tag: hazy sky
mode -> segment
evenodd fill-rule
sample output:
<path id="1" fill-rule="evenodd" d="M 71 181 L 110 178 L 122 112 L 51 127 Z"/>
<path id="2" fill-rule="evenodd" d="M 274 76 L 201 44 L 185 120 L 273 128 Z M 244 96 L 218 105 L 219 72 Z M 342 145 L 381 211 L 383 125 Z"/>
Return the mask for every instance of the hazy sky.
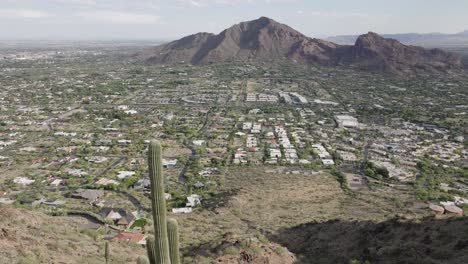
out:
<path id="1" fill-rule="evenodd" d="M 311 37 L 319 37 L 342 34 L 353 34 L 374 31 L 380 33 L 435 32 L 454 33 L 468 29 L 468 0 L 295 0 L 0 0 L 0 39 L 171 39 L 202 31 L 218 33 L 223 29 L 241 21 L 256 19 L 261 16 L 267 16 L 292 27 Z"/>

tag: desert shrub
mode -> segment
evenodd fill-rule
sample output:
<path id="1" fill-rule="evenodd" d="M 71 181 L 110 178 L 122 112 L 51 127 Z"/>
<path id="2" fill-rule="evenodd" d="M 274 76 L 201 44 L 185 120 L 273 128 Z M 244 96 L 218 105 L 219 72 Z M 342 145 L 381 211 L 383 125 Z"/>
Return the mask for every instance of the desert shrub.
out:
<path id="1" fill-rule="evenodd" d="M 17 264 L 40 264 L 41 262 L 41 260 L 35 254 L 31 253 L 23 253 L 22 255 L 18 257 Z"/>
<path id="2" fill-rule="evenodd" d="M 262 248 L 258 246 L 253 246 L 249 249 L 255 254 L 258 254 L 262 252 Z"/>
<path id="3" fill-rule="evenodd" d="M 280 246 L 275 246 L 273 249 L 274 252 L 279 255 L 283 255 L 284 253 L 284 248 L 283 248 Z"/>
<path id="4" fill-rule="evenodd" d="M 237 247 L 233 246 L 229 246 L 227 247 L 223 250 L 223 254 L 226 255 L 237 255 L 239 253 L 239 249 Z"/>

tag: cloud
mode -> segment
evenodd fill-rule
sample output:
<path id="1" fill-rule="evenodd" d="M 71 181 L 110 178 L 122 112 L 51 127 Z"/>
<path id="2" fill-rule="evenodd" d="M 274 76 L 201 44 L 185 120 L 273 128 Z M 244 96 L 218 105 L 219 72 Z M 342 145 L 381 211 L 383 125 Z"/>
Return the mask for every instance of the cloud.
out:
<path id="1" fill-rule="evenodd" d="M 95 0 L 51 0 L 49 1 L 54 2 L 62 4 L 82 5 L 85 6 L 93 6 L 97 5 L 97 1 Z"/>
<path id="2" fill-rule="evenodd" d="M 32 19 L 48 17 L 50 15 L 47 13 L 39 10 L 25 9 L 0 9 L 0 17 L 7 18 L 23 18 Z"/>
<path id="3" fill-rule="evenodd" d="M 183 4 L 187 4 L 192 6 L 201 7 L 213 5 L 229 5 L 246 4 L 263 3 L 267 4 L 278 3 L 288 3 L 297 2 L 300 0 L 177 0 Z"/>
<path id="4" fill-rule="evenodd" d="M 157 24 L 160 20 L 159 16 L 137 13 L 132 13 L 116 11 L 93 11 L 91 12 L 86 12 L 78 13 L 77 16 L 85 20 L 113 24 Z"/>

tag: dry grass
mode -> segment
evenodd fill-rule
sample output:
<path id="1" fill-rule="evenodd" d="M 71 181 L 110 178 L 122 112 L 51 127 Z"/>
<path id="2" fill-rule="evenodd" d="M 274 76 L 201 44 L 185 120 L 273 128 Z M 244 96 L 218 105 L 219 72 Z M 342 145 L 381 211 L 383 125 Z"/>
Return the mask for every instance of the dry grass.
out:
<path id="1" fill-rule="evenodd" d="M 357 192 L 346 193 L 341 189 L 339 184 L 332 175 L 326 172 L 312 174 L 307 172 L 296 174 L 286 174 L 286 168 L 256 167 L 233 167 L 228 171 L 221 195 L 217 198 L 218 203 L 210 206 L 209 210 L 201 210 L 189 215 L 177 215 L 182 229 L 182 241 L 184 246 L 207 242 L 221 237 L 224 233 L 229 232 L 240 234 L 257 230 L 275 234 L 278 230 L 314 221 L 326 221 L 331 219 L 383 221 L 397 214 L 404 214 L 408 216 L 415 216 L 419 213 L 408 210 L 412 205 L 411 196 L 403 192 L 387 187 L 380 187 L 372 190 L 365 188 Z"/>
<path id="2" fill-rule="evenodd" d="M 0 263 L 26 263 L 30 264 L 39 263 L 104 263 L 104 241 L 95 239 L 93 232 L 88 230 L 82 226 L 88 221 L 80 218 L 70 217 L 51 217 L 38 212 L 30 211 L 23 209 L 0 207 L 0 249 Z M 137 255 L 144 255 L 145 251 L 142 247 L 134 244 L 111 242 L 111 249 L 112 263 L 129 263 L 136 262 Z"/>

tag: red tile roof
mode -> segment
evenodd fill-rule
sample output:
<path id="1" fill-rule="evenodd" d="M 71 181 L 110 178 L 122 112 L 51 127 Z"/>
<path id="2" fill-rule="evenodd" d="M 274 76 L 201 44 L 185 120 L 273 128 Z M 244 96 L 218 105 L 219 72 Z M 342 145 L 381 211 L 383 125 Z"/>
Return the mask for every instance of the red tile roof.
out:
<path id="1" fill-rule="evenodd" d="M 145 238 L 145 235 L 143 234 L 137 233 L 123 232 L 118 234 L 112 239 L 115 240 L 122 241 L 126 241 L 139 242 Z"/>

